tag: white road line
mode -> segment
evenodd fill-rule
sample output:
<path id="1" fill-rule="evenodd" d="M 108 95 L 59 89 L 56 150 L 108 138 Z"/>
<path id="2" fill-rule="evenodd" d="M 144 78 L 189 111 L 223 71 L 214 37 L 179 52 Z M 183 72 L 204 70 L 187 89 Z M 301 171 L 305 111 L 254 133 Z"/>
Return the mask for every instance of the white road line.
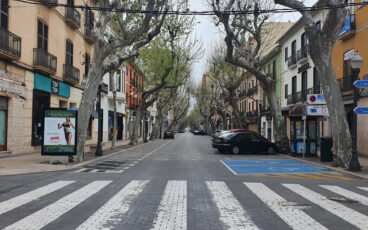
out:
<path id="1" fill-rule="evenodd" d="M 136 164 L 130 164 L 129 166 L 131 167 L 135 165 Z"/>
<path id="2" fill-rule="evenodd" d="M 187 181 L 168 181 L 162 199 L 158 208 L 158 213 L 157 211 L 156 217 L 153 223 L 153 229 L 174 229 L 187 230 Z"/>
<path id="3" fill-rule="evenodd" d="M 76 172 L 74 173 L 82 172 L 87 169 L 83 168 L 82 168 L 73 172 Z"/>
<path id="4" fill-rule="evenodd" d="M 60 189 L 70 184 L 76 182 L 74 181 L 58 181 L 53 183 L 52 183 L 34 190 L 15 197 L 0 203 L 0 215 L 14 209 L 30 202 L 48 194 Z"/>
<path id="5" fill-rule="evenodd" d="M 220 215 L 219 219 L 226 225 L 226 229 L 258 229 L 258 228 L 251 219 L 248 214 L 243 208 L 239 202 L 234 196 L 230 190 L 224 182 L 218 181 L 206 181 L 207 186 L 209 190 L 216 205 Z"/>
<path id="6" fill-rule="evenodd" d="M 358 187 L 358 188 L 363 190 L 368 191 L 368 187 Z"/>
<path id="7" fill-rule="evenodd" d="M 153 153 L 167 145 L 173 141 L 169 141 L 171 142 L 167 142 L 167 143 L 162 145 L 149 153 L 143 157 L 142 156 L 142 160 L 149 156 Z"/>
<path id="8" fill-rule="evenodd" d="M 129 167 L 124 167 L 126 168 L 122 168 L 125 170 L 131 168 Z"/>
<path id="9" fill-rule="evenodd" d="M 318 230 L 327 229 L 305 213 L 300 208 L 293 206 L 286 206 L 282 204 L 287 204 L 287 201 L 276 193 L 263 184 L 261 183 L 248 183 L 244 182 L 244 184 L 270 208 L 292 228 L 295 229 L 305 230 L 314 229 Z"/>
<path id="10" fill-rule="evenodd" d="M 100 170 L 98 169 L 94 169 L 88 172 L 92 173 L 96 173 Z"/>
<path id="11" fill-rule="evenodd" d="M 70 210 L 91 196 L 99 191 L 112 181 L 95 181 L 72 193 L 64 197 L 40 210 L 30 215 L 7 227 L 3 229 L 5 230 L 24 229 L 26 226 L 27 230 L 40 229 L 58 218 L 62 215 Z"/>
<path id="12" fill-rule="evenodd" d="M 313 191 L 298 184 L 282 184 L 286 187 L 299 195 L 321 207 L 333 214 L 339 217 L 353 225 L 359 228 L 363 229 L 367 229 L 368 225 L 368 216 L 362 214 L 339 203 L 329 200 L 325 197 Z"/>
<path id="13" fill-rule="evenodd" d="M 234 175 L 239 175 L 236 173 L 227 165 L 221 160 L 220 161 L 227 169 L 228 167 L 228 170 L 232 172 Z"/>
<path id="14" fill-rule="evenodd" d="M 146 185 L 150 181 L 146 180 L 133 180 L 115 195 L 105 204 L 97 211 L 91 216 L 81 225 L 76 229 L 79 230 L 101 229 L 110 228 L 108 229 L 116 228 L 121 221 L 124 215 L 129 209 L 131 204 L 138 196 L 142 192 Z"/>
<path id="15" fill-rule="evenodd" d="M 106 170 L 105 173 L 120 173 L 124 172 L 124 170 Z"/>
<path id="16" fill-rule="evenodd" d="M 364 196 L 359 194 L 342 188 L 337 186 L 321 185 L 320 186 L 331 191 L 347 198 L 349 198 L 353 200 L 357 201 L 363 204 L 368 206 L 368 197 Z"/>

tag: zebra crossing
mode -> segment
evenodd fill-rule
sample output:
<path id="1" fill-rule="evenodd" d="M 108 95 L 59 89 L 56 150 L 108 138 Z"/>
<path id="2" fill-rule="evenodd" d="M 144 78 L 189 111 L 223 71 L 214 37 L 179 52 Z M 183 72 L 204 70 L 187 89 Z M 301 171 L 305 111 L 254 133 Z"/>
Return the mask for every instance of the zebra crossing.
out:
<path id="1" fill-rule="evenodd" d="M 329 221 L 338 222 L 338 220 L 343 221 L 359 229 L 368 229 L 368 187 L 356 187 L 344 188 L 334 185 L 320 185 L 316 188 L 308 188 L 304 185 L 282 183 L 281 186 L 289 192 L 280 194 L 272 187 L 263 183 L 241 182 L 241 193 L 251 194 L 273 212 L 286 224 L 293 229 L 329 229 L 303 207 L 294 204 L 287 198 L 291 194 L 301 196 L 308 208 L 319 208 L 335 217 Z M 78 207 L 82 202 L 94 202 L 94 195 L 101 193 L 110 186 L 115 186 L 112 180 L 99 180 L 88 183 L 82 187 L 74 189 L 75 181 L 57 181 L 0 202 L 0 224 L 5 213 L 20 210 L 25 205 L 41 200 L 61 190 L 68 188 L 71 192 L 34 212 L 26 214 L 14 222 L 2 228 L 7 230 L 22 229 L 40 229 L 57 220 L 62 219 L 63 215 Z M 80 230 L 101 229 L 119 229 L 119 223 L 124 220 L 126 214 L 135 204 L 154 181 L 146 180 L 133 180 L 118 190 L 101 207 L 97 207 L 89 217 L 82 221 L 76 229 Z M 239 201 L 239 194 L 232 190 L 225 181 L 205 181 L 204 184 L 211 202 L 217 210 L 219 220 L 222 224 L 218 229 L 262 229 L 249 213 L 254 207 L 250 207 L 249 202 Z M 168 180 L 161 192 L 161 199 L 155 211 L 155 217 L 152 221 L 151 229 L 188 229 L 188 194 L 189 188 L 187 180 Z M 358 207 L 358 211 L 343 203 L 331 199 L 323 193 L 330 193 L 340 197 L 353 200 Z M 365 209 L 365 213 L 358 212 Z"/>

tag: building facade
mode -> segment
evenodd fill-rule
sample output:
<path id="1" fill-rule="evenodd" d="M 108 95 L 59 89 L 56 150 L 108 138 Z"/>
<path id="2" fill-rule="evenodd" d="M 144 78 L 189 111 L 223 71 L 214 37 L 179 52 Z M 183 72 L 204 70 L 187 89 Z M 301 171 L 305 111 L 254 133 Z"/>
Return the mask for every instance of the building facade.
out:
<path id="1" fill-rule="evenodd" d="M 350 6 L 345 26 L 343 28 L 340 32 L 338 41 L 336 43 L 333 50 L 332 61 L 336 77 L 340 86 L 344 102 L 350 129 L 352 128 L 353 104 L 353 90 L 355 86 L 353 86 L 354 79 L 353 78 L 350 63 L 351 58 L 354 54 L 359 52 L 360 55 L 363 59 L 363 65 L 360 71 L 359 78 L 368 80 L 368 42 L 367 44 L 368 36 L 368 5 L 358 7 L 356 6 Z M 357 127 L 358 135 L 358 154 L 368 155 L 368 117 L 365 115 L 358 115 L 358 123 Z M 361 95 L 358 104 L 359 107 L 368 107 L 368 89 L 361 89 Z"/>
<path id="2" fill-rule="evenodd" d="M 12 0 L 1 0 L 0 41 L 0 151 L 9 151 L 13 153 L 39 151 L 42 140 L 43 127 L 42 118 L 44 109 L 49 107 L 62 108 L 78 108 L 83 90 L 83 78 L 87 77 L 90 60 L 93 54 L 93 41 L 90 36 L 91 28 L 93 28 L 93 11 L 83 11 L 70 7 L 48 7 L 40 5 L 34 5 Z M 70 1 L 58 1 L 63 3 L 93 6 L 93 2 L 80 0 Z"/>

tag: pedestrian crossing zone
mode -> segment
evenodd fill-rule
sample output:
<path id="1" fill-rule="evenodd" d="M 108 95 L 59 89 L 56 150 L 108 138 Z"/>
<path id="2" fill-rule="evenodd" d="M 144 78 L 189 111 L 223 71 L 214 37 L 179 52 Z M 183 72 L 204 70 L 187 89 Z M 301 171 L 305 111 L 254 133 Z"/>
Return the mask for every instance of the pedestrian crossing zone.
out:
<path id="1" fill-rule="evenodd" d="M 263 183 L 240 182 L 235 192 L 225 181 L 204 181 L 203 185 L 209 198 L 203 200 L 207 200 L 215 207 L 217 218 L 221 224 L 217 229 L 263 229 L 250 213 L 254 209 L 263 207 L 271 212 L 290 229 L 328 229 L 332 226 L 325 226 L 325 223 L 334 223 L 337 227 L 340 220 L 351 229 L 368 229 L 368 187 L 353 187 L 345 188 L 334 185 L 315 185 L 310 188 L 306 185 L 285 183 L 268 185 Z M 94 203 L 96 194 L 103 193 L 111 186 L 116 187 L 113 181 L 107 180 L 99 180 L 76 186 L 79 182 L 73 181 L 57 181 L 7 199 L 0 198 L 0 227 L 7 230 L 22 229 L 39 229 L 44 228 L 56 221 L 62 221 L 64 215 L 69 212 L 77 210 L 84 201 Z M 93 208 L 91 215 L 84 217 L 74 229 L 82 230 L 89 229 L 121 229 L 120 223 L 126 218 L 126 214 L 138 204 L 142 194 L 155 182 L 147 180 L 133 180 L 125 185 L 116 189 L 116 193 L 110 194 L 106 202 Z M 196 207 L 189 207 L 197 203 L 190 203 L 188 191 L 191 191 L 186 180 L 168 180 L 159 192 L 161 197 L 153 211 L 154 215 L 149 229 L 190 229 L 188 224 L 189 220 L 188 209 L 196 210 Z M 35 202 L 40 202 L 46 205 L 36 210 L 22 208 Z M 9 224 L 5 215 L 10 212 L 14 214 L 21 213 L 18 218 Z M 263 205 L 251 206 L 247 199 L 241 199 L 242 194 L 247 194 L 255 202 L 259 202 Z M 53 199 L 52 194 L 66 189 L 66 195 Z M 317 215 L 311 215 L 318 210 L 329 215 L 322 215 L 322 223 Z M 295 196 L 299 197 L 299 201 L 295 203 Z M 45 202 L 46 197 L 52 200 L 50 202 Z M 7 223 L 6 227 L 1 225 Z"/>

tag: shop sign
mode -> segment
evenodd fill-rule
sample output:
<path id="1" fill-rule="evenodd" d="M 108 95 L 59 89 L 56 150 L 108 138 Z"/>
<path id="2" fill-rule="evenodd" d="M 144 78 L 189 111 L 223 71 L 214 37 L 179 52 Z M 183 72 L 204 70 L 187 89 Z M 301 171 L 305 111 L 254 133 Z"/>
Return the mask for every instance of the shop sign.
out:
<path id="1" fill-rule="evenodd" d="M 355 54 L 354 49 L 352 49 L 344 53 L 344 61 L 348 61 L 351 60 L 351 59 L 354 55 Z"/>
<path id="2" fill-rule="evenodd" d="M 324 105 L 326 104 L 326 100 L 324 95 L 322 94 L 308 94 L 307 97 L 307 103 L 310 104 L 320 105 Z"/>
<path id="3" fill-rule="evenodd" d="M 59 94 L 59 82 L 54 80 L 51 80 L 51 92 L 55 94 Z"/>
<path id="4" fill-rule="evenodd" d="M 310 68 L 310 64 L 308 63 L 305 64 L 298 68 L 298 73 L 304 72 L 306 70 Z"/>
<path id="5" fill-rule="evenodd" d="M 77 133 L 77 111 L 57 108 L 44 109 L 44 135 L 41 154 L 44 155 L 76 155 Z"/>
<path id="6" fill-rule="evenodd" d="M 327 106 L 323 105 L 308 105 L 307 108 L 307 115 L 310 116 L 329 116 L 329 114 Z"/>

